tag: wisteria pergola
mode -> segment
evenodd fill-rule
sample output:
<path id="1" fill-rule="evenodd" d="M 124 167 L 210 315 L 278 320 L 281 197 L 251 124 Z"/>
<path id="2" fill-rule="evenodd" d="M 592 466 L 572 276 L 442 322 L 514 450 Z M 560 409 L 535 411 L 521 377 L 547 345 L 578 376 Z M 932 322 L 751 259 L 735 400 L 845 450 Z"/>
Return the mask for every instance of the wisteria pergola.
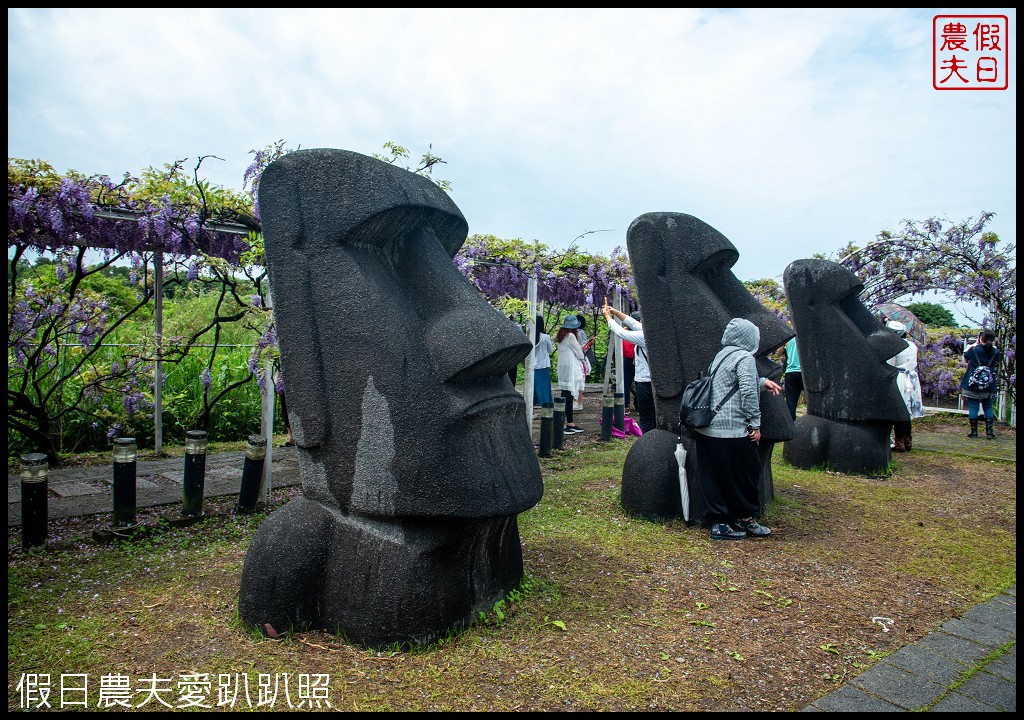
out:
<path id="1" fill-rule="evenodd" d="M 260 229 L 258 221 L 236 222 L 218 220 L 192 221 L 173 221 L 181 230 L 173 229 L 170 208 L 163 218 L 157 213 L 96 206 L 81 198 L 73 198 L 48 218 L 52 227 L 29 233 L 20 250 L 31 248 L 41 253 L 57 254 L 73 250 L 105 252 L 138 257 L 147 265 L 146 254 L 152 254 L 152 284 L 146 268 L 146 294 L 152 293 L 155 347 L 153 392 L 154 450 L 159 455 L 163 448 L 163 303 L 165 261 L 169 255 L 180 261 L 201 256 L 220 257 L 233 264 L 249 248 L 248 237 Z M 275 391 L 273 382 L 263 382 L 261 386 L 261 433 L 272 439 L 275 401 Z M 264 498 L 270 490 L 272 443 L 268 442 L 265 466 Z M 19 219 L 17 200 L 10 202 L 9 235 Z M 266 360 L 265 377 L 270 378 L 270 362 Z M 39 196 L 30 190 L 24 194 L 32 199 Z M 271 310 L 268 290 L 267 309 Z M 165 228 L 153 227 L 161 225 L 161 218 L 165 224 Z"/>
<path id="2" fill-rule="evenodd" d="M 99 223 L 75 228 L 72 236 L 62 242 L 53 237 L 31 244 L 39 251 L 57 252 L 71 248 L 134 254 L 141 257 L 151 253 L 155 350 L 153 391 L 154 447 L 157 454 L 163 451 L 163 407 L 162 384 L 159 380 L 163 375 L 163 293 L 158 290 L 164 285 L 165 260 L 169 255 L 180 261 L 191 257 L 212 256 L 223 258 L 234 264 L 247 248 L 250 234 L 261 231 L 258 222 L 206 221 L 192 228 L 189 235 L 196 239 L 187 241 L 159 238 L 141 243 L 136 236 L 130 241 L 125 239 L 152 221 L 152 215 L 128 210 L 92 207 L 90 219 Z M 535 319 L 545 304 L 538 297 L 543 287 L 551 298 L 565 293 L 536 267 L 527 270 L 515 264 L 477 257 L 472 263 L 477 275 L 471 279 L 481 292 L 504 272 L 512 271 L 525 280 L 527 306 L 527 334 L 533 343 L 535 336 Z M 617 388 L 623 384 L 622 347 L 620 338 L 610 336 L 609 353 L 611 361 L 606 364 L 603 382 L 604 392 L 608 392 L 614 371 Z M 274 428 L 275 387 L 273 382 L 262 382 L 261 434 L 272 439 Z M 524 394 L 528 406 L 527 421 L 532 427 L 533 375 L 534 358 L 531 352 L 525 360 L 526 368 Z M 618 310 L 629 311 L 629 300 L 622 287 L 610 283 L 603 291 L 611 294 L 611 302 Z M 268 493 L 271 485 L 272 443 L 268 443 L 265 470 L 264 494 Z M 264 309 L 272 313 L 272 292 L 268 281 Z M 265 361 L 263 371 L 265 379 L 271 377 L 270 361 Z"/>

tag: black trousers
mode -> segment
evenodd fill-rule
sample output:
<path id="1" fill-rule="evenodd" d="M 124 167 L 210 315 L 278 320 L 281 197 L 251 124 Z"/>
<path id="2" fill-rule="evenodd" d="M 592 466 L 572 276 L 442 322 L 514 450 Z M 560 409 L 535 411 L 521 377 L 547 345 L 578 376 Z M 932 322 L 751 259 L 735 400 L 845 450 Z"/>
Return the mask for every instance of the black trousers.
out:
<path id="1" fill-rule="evenodd" d="M 635 363 L 633 358 L 625 357 L 623 359 L 624 391 L 624 406 L 627 411 L 631 406 L 631 393 L 633 393 L 633 388 L 635 372 Z"/>
<path id="2" fill-rule="evenodd" d="M 638 421 L 642 431 L 646 433 L 654 429 L 656 425 L 656 419 L 655 406 L 652 385 L 650 381 L 646 382 L 637 382 L 633 385 L 638 413 Z"/>
<path id="3" fill-rule="evenodd" d="M 911 421 L 894 421 L 894 438 L 912 438 L 911 429 Z"/>
<path id="4" fill-rule="evenodd" d="M 796 412 L 800 395 L 804 389 L 804 385 L 801 372 L 790 372 L 785 374 L 784 379 L 784 386 L 786 401 L 792 418 L 796 420 Z"/>
<path id="5" fill-rule="evenodd" d="M 574 424 L 573 411 L 574 398 L 571 392 L 563 389 L 561 392 L 561 396 L 565 401 L 565 420 L 567 424 Z"/>
<path id="6" fill-rule="evenodd" d="M 735 438 L 721 438 L 707 436 L 695 431 L 694 435 L 697 467 L 701 489 L 707 505 L 707 519 L 712 523 L 724 523 L 755 516 L 761 511 L 758 487 L 761 471 L 759 446 L 747 437 Z"/>

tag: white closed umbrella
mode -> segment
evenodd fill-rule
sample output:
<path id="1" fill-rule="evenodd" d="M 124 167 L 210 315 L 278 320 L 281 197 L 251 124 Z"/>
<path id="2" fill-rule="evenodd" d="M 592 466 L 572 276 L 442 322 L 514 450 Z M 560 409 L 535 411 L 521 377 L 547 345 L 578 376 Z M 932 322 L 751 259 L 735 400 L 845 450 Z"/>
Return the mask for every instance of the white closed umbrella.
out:
<path id="1" fill-rule="evenodd" d="M 678 469 L 680 490 L 680 494 L 684 520 L 689 521 L 690 506 L 690 502 L 685 464 L 687 453 L 681 440 L 679 440 L 674 454 L 678 464 Z"/>

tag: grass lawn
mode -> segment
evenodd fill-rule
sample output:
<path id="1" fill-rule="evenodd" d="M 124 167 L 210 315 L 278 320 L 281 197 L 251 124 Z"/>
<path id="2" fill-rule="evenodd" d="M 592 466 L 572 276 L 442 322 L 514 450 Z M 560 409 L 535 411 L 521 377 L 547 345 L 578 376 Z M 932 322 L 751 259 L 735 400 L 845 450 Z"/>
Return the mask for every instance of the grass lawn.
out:
<path id="1" fill-rule="evenodd" d="M 546 487 L 543 500 L 519 518 L 526 575 L 522 587 L 467 630 L 426 647 L 371 650 L 355 647 L 323 632 L 291 633 L 272 639 L 243 626 L 237 615 L 238 584 L 248 543 L 265 515 L 235 516 L 228 501 L 209 503 L 210 520 L 116 545 L 99 545 L 90 538 L 96 522 L 85 517 L 51 523 L 51 545 L 43 552 L 24 553 L 19 528 L 8 530 L 8 707 L 38 706 L 44 687 L 52 709 L 104 708 L 257 710 L 322 709 L 369 711 L 797 711 L 887 655 L 1016 582 L 1015 431 L 1000 427 L 1001 443 L 1014 443 L 1012 456 L 987 457 L 985 441 L 961 441 L 963 419 L 915 423 L 915 451 L 895 456 L 890 477 L 870 478 L 791 467 L 776 446 L 773 468 L 776 498 L 763 520 L 775 530 L 770 539 L 712 543 L 706 530 L 678 521 L 659 523 L 627 517 L 619 503 L 621 468 L 631 440 L 600 443 L 595 434 L 541 462 Z M 295 489 L 274 493 L 279 506 Z"/>

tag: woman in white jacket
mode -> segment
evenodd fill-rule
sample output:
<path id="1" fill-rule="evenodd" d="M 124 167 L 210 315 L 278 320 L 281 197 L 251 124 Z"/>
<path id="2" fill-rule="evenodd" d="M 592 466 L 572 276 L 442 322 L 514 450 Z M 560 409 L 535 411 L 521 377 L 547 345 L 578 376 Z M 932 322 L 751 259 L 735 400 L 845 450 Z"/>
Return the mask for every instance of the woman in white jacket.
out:
<path id="1" fill-rule="evenodd" d="M 558 351 L 557 371 L 558 377 L 558 385 L 565 400 L 565 412 L 566 424 L 564 430 L 564 434 L 575 434 L 585 431 L 575 424 L 573 413 L 574 401 L 580 401 L 585 384 L 585 375 L 584 370 L 585 354 L 579 341 L 577 333 L 580 326 L 578 318 L 570 313 L 565 319 L 556 336 Z"/>
<path id="2" fill-rule="evenodd" d="M 914 341 L 908 337 L 906 324 L 892 320 L 885 325 L 907 341 L 908 347 L 886 362 L 898 369 L 897 386 L 907 406 L 911 420 L 894 421 L 894 443 L 891 449 L 896 452 L 910 451 L 912 446 L 911 421 L 924 416 L 922 394 L 917 368 L 918 358 L 918 349 Z"/>
<path id="3" fill-rule="evenodd" d="M 541 406 L 548 404 L 553 404 L 550 369 L 551 365 L 550 355 L 555 349 L 552 339 L 545 331 L 543 318 L 539 313 L 536 317 L 536 326 L 534 346 L 534 406 Z"/>

